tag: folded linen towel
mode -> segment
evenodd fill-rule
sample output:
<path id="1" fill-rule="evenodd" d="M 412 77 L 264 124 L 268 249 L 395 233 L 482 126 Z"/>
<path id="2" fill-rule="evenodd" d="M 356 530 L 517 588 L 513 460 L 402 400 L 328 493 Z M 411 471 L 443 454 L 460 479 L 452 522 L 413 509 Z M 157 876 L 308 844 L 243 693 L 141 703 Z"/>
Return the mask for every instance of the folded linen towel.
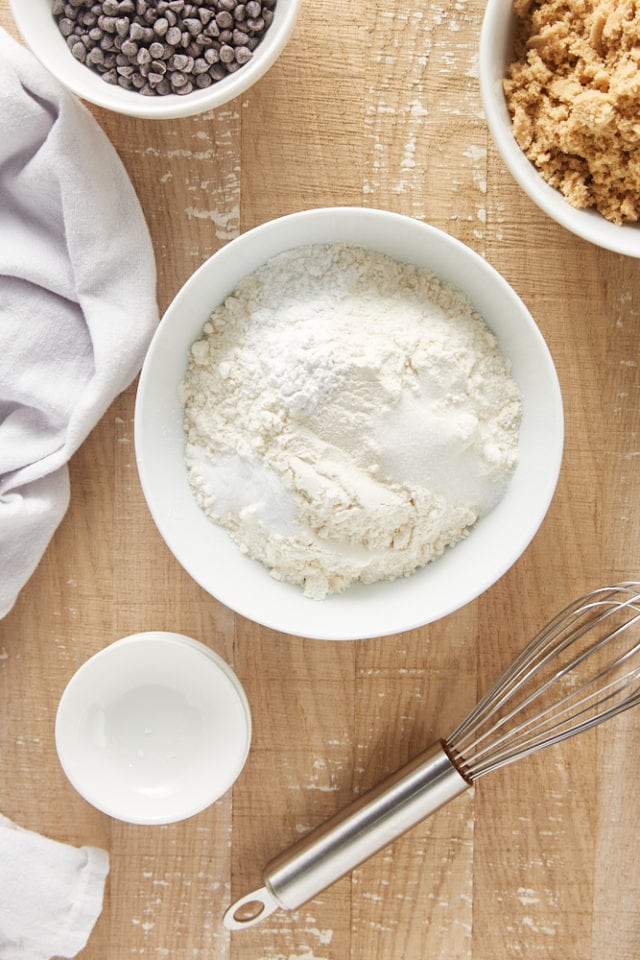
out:
<path id="1" fill-rule="evenodd" d="M 109 868 L 109 860 L 106 851 L 91 847 L 77 848 L 20 828 L 0 814 L 0 960 L 48 960 L 52 957 L 72 958 L 84 948 L 102 908 L 104 887 Z"/>
<path id="2" fill-rule="evenodd" d="M 39 62 L 0 28 L 0 618 L 8 612 L 39 561 L 68 506 L 69 484 L 66 464 L 117 395 L 131 382 L 139 369 L 158 318 L 155 290 L 155 263 L 149 233 L 134 189 L 113 147 L 89 111 L 41 67 Z"/>

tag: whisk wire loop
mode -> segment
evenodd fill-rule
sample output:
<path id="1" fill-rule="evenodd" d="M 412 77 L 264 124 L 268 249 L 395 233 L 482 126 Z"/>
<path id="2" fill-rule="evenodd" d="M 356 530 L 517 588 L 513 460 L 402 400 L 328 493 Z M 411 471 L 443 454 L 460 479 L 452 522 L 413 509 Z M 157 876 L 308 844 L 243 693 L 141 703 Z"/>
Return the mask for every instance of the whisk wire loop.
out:
<path id="1" fill-rule="evenodd" d="M 566 645 L 575 641 L 593 626 L 592 622 L 585 624 L 581 632 L 570 635 L 565 645 L 561 644 L 562 633 L 560 629 L 567 631 L 571 628 L 574 616 L 584 616 L 595 607 L 596 601 L 586 604 L 587 598 L 605 594 L 610 597 L 613 588 L 602 588 L 592 594 L 574 601 L 560 612 L 544 627 L 533 638 L 512 663 L 508 671 L 499 678 L 493 686 L 453 733 L 450 738 L 459 742 L 466 731 L 473 728 L 478 717 L 482 715 L 485 719 L 498 712 L 505 702 L 513 697 L 513 693 L 544 667 L 550 658 L 563 650 Z M 487 706 L 492 703 L 492 712 L 487 714 Z M 545 656 L 546 648 L 550 648 L 549 656 Z"/>
<path id="2" fill-rule="evenodd" d="M 482 750 L 474 755 L 473 779 L 516 760 L 520 759 L 547 746 L 552 745 L 586 730 L 613 716 L 635 705 L 640 703 L 640 691 L 636 691 L 632 696 L 608 709 L 590 717 L 586 721 L 575 723 L 578 717 L 589 713 L 593 708 L 593 703 L 589 703 L 578 711 L 569 707 L 565 712 L 570 712 L 570 718 L 550 724 L 541 721 L 539 727 L 522 725 L 521 733 L 527 732 L 528 736 L 519 740 L 515 737 L 508 742 L 507 749 L 500 751 L 492 746 L 490 760 L 484 765 L 482 761 Z M 614 692 L 599 700 L 600 704 L 617 696 L 621 690 L 631 685 L 632 679 L 629 683 L 617 688 Z M 636 671 L 634 678 L 640 677 L 640 671 Z M 501 742 L 507 741 L 506 736 Z M 566 726 L 570 721 L 571 727 Z"/>
<path id="3" fill-rule="evenodd" d="M 555 714 L 556 719 L 564 713 L 572 710 L 572 716 L 580 715 L 584 710 L 576 712 L 577 708 L 589 703 L 585 709 L 590 709 L 594 700 L 602 703 L 615 694 L 610 694 L 606 697 L 601 696 L 605 691 L 615 687 L 618 693 L 631 684 L 632 678 L 622 686 L 620 680 L 612 681 L 603 687 L 598 685 L 602 679 L 622 665 L 632 656 L 640 651 L 640 641 L 633 647 L 586 681 L 537 714 L 535 725 L 532 719 L 510 728 L 507 734 L 500 738 L 493 740 L 486 750 L 492 749 L 507 739 L 512 740 L 524 729 L 528 727 L 530 731 L 544 728 L 546 716 Z M 466 744 L 466 749 L 474 748 L 512 721 L 514 717 L 521 713 L 571 672 L 575 670 L 591 656 L 603 648 L 604 644 L 611 641 L 622 632 L 640 620 L 640 611 L 636 616 L 579 655 L 554 674 L 543 684 L 510 711 L 504 715 L 491 727 L 471 742 Z M 575 699 L 593 685 L 597 688 L 582 700 Z M 520 684 L 514 686 L 514 691 L 537 672 L 532 670 Z M 495 715 L 500 705 L 496 705 L 491 712 L 486 714 L 485 719 Z M 587 631 L 584 629 L 572 637 L 575 642 Z M 601 617 L 593 623 L 600 623 L 605 617 Z M 480 750 L 475 756 L 482 756 L 484 751 Z M 563 710 L 558 709 L 566 704 L 571 704 Z"/>
<path id="4" fill-rule="evenodd" d="M 640 635 L 632 631 L 632 644 L 621 650 L 615 648 L 629 630 L 640 625 L 640 583 L 626 582 L 597 590 L 578 599 L 564 609 L 534 637 L 505 673 L 445 742 L 465 776 L 473 780 L 489 772 L 592 727 L 640 702 L 640 666 L 624 671 L 631 658 L 640 656 Z M 612 648 L 614 653 L 602 666 L 598 659 Z"/>

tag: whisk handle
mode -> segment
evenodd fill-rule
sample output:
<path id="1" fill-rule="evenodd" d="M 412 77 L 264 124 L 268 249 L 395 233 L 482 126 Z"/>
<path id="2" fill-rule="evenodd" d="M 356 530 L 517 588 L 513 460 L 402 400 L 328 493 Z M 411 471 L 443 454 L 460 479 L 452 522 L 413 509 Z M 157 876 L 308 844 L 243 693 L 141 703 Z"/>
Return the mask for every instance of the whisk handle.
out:
<path id="1" fill-rule="evenodd" d="M 279 907 L 288 910 L 296 909 L 458 795 L 470 786 L 451 761 L 441 742 L 437 742 L 375 787 L 364 794 L 274 859 L 264 869 L 263 877 L 264 887 L 236 902 L 225 914 L 225 925 L 231 929 L 239 929 L 256 923 Z"/>

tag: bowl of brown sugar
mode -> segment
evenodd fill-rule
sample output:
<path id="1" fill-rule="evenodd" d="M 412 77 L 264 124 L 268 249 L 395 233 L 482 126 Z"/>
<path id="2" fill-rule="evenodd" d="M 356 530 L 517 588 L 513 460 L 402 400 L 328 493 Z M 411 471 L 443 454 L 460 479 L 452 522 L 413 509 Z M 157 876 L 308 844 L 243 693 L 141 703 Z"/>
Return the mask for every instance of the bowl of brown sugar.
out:
<path id="1" fill-rule="evenodd" d="M 103 108 L 131 116 L 153 119 L 162 119 L 189 116 L 220 107 L 246 91 L 270 69 L 284 49 L 295 26 L 301 0 L 106 0 L 10 0 L 14 20 L 28 46 L 49 72 L 80 98 Z"/>
<path id="2" fill-rule="evenodd" d="M 484 112 L 493 138 L 505 164 L 526 194 L 550 217 L 577 236 L 610 251 L 640 258 L 640 24 L 632 0 L 543 0 L 488 0 L 481 32 L 479 61 L 480 83 Z"/>

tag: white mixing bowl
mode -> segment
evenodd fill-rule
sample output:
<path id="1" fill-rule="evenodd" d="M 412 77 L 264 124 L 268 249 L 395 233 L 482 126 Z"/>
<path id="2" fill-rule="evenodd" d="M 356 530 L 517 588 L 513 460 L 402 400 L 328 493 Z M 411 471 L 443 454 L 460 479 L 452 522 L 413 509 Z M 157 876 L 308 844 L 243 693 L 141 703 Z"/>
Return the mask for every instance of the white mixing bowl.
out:
<path id="1" fill-rule="evenodd" d="M 308 638 L 347 639 L 393 634 L 431 622 L 468 603 L 492 585 L 521 555 L 542 522 L 556 487 L 563 449 L 563 415 L 560 391 L 554 365 L 542 335 L 525 306 L 505 280 L 480 256 L 447 234 L 411 218 L 384 211 L 360 208 L 328 208 L 297 213 L 264 224 L 228 243 L 201 266 L 178 293 L 161 322 L 147 354 L 139 382 L 135 415 L 135 442 L 139 474 L 148 505 L 159 530 L 176 559 L 205 590 L 236 612 L 276 630 Z M 178 390 L 185 373 L 189 350 L 211 312 L 232 292 L 239 280 L 278 253 L 304 244 L 350 242 L 430 270 L 465 293 L 496 335 L 521 392 L 523 404 L 518 466 L 501 502 L 475 526 L 467 538 L 412 576 L 391 582 L 352 586 L 347 592 L 318 601 L 305 598 L 299 587 L 274 580 L 263 565 L 244 556 L 222 528 L 211 522 L 197 504 L 188 483 L 184 455 L 183 416 Z"/>

